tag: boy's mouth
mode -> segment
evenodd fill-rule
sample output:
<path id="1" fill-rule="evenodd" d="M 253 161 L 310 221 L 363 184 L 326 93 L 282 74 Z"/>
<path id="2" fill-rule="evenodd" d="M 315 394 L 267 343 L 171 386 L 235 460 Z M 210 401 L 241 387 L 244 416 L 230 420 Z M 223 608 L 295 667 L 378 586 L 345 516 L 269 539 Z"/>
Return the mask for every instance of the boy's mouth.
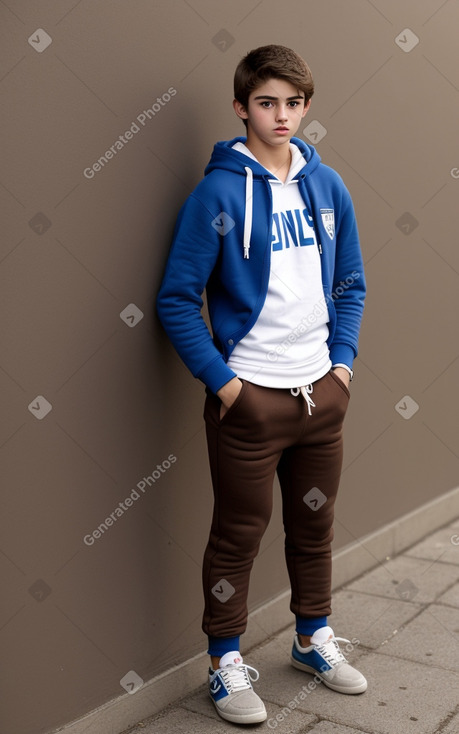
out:
<path id="1" fill-rule="evenodd" d="M 280 126 L 280 127 L 274 129 L 274 131 L 279 132 L 288 132 L 289 130 L 288 128 L 284 126 Z"/>

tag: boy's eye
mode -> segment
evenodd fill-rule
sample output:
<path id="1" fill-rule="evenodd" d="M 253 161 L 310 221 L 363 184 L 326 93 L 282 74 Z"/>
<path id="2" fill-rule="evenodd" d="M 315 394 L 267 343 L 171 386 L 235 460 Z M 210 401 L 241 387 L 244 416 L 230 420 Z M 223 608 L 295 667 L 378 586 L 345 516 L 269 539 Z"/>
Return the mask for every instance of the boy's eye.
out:
<path id="1" fill-rule="evenodd" d="M 268 109 L 272 107 L 273 103 L 269 100 L 265 100 L 260 103 L 263 108 Z M 299 105 L 299 101 L 297 100 L 292 100 L 288 102 L 288 106 L 293 109 L 297 107 Z"/>

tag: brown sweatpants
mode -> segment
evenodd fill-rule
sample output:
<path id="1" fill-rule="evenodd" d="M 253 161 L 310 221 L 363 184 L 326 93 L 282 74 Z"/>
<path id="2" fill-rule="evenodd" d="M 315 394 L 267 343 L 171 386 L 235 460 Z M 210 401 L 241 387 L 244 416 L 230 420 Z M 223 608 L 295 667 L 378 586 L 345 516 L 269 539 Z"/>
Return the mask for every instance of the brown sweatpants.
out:
<path id="1" fill-rule="evenodd" d="M 245 381 L 236 401 L 220 421 L 220 399 L 208 390 L 204 409 L 210 466 L 214 493 L 214 509 L 210 535 L 203 562 L 203 585 L 205 604 L 202 628 L 207 635 L 215 637 L 232 637 L 244 633 L 247 621 L 247 600 L 250 572 L 272 512 L 273 479 L 277 470 L 282 493 L 286 561 L 291 585 L 291 612 L 302 617 L 319 617 L 331 614 L 331 542 L 333 538 L 334 504 L 338 488 L 342 464 L 342 427 L 350 394 L 343 382 L 331 371 L 313 384 L 311 416 L 302 394 L 294 396 L 289 389 L 267 388 Z"/>

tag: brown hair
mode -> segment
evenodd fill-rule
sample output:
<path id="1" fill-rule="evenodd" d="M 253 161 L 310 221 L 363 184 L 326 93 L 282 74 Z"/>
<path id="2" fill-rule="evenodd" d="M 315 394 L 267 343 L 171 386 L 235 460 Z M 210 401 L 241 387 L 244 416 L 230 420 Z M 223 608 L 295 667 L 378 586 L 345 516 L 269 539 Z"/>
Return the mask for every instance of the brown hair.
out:
<path id="1" fill-rule="evenodd" d="M 264 82 L 271 78 L 283 79 L 291 83 L 305 95 L 305 105 L 314 93 L 314 84 L 311 72 L 306 62 L 294 51 L 287 47 L 279 45 L 268 45 L 254 49 L 241 59 L 236 69 L 234 77 L 234 96 L 247 110 L 249 95 Z"/>

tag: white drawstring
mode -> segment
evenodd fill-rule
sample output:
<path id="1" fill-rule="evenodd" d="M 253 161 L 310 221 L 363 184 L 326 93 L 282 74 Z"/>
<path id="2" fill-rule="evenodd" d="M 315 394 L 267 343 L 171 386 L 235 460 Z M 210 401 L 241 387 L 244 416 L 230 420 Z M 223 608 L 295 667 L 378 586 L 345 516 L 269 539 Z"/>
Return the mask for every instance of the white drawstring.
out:
<path id="1" fill-rule="evenodd" d="M 246 185 L 245 208 L 244 230 L 243 235 L 243 245 L 244 259 L 249 259 L 250 241 L 252 227 L 253 187 L 253 171 L 249 166 L 245 167 L 246 175 Z"/>
<path id="2" fill-rule="evenodd" d="M 293 396 L 297 396 L 301 393 L 305 400 L 307 404 L 308 408 L 308 414 L 312 416 L 311 408 L 316 407 L 315 404 L 310 396 L 313 391 L 313 384 L 309 384 L 301 387 L 291 388 L 291 393 Z"/>

